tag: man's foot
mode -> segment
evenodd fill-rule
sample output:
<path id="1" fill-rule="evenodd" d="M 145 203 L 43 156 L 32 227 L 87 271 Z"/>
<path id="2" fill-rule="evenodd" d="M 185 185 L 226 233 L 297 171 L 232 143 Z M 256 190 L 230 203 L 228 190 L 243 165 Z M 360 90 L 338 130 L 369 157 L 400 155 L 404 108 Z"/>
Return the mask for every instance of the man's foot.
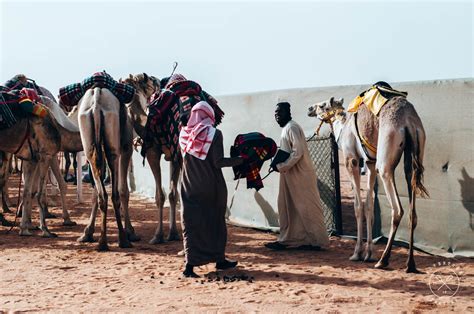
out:
<path id="1" fill-rule="evenodd" d="M 193 269 L 195 267 L 186 263 L 185 270 L 183 272 L 183 276 L 187 278 L 200 278 L 200 276 L 195 273 Z"/>
<path id="2" fill-rule="evenodd" d="M 313 251 L 321 251 L 321 247 L 319 246 L 306 245 L 302 245 L 295 248 L 298 250 L 302 250 Z"/>
<path id="3" fill-rule="evenodd" d="M 230 261 L 226 259 L 225 260 L 221 262 L 217 262 L 216 264 L 216 268 L 220 270 L 224 270 L 234 268 L 237 266 L 238 262 L 236 261 Z"/>
<path id="4" fill-rule="evenodd" d="M 273 250 L 283 250 L 287 249 L 287 246 L 277 241 L 273 242 L 270 242 L 265 244 L 265 248 L 266 247 Z"/>

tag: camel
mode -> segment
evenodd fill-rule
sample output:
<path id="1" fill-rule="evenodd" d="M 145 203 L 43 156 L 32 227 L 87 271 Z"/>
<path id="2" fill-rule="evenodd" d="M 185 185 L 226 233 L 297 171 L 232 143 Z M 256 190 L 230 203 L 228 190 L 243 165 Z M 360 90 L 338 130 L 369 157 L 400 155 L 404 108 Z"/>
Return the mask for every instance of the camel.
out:
<path id="1" fill-rule="evenodd" d="M 148 243 L 153 244 L 164 243 L 163 218 L 163 208 L 165 200 L 165 195 L 162 185 L 160 159 L 163 154 L 166 160 L 170 161 L 170 192 L 168 196 L 170 206 L 169 225 L 170 227 L 167 241 L 181 240 L 176 225 L 176 206 L 178 199 L 178 182 L 181 169 L 181 159 L 177 162 L 173 162 L 169 156 L 169 150 L 155 142 L 147 151 L 146 157 L 155 179 L 155 201 L 159 214 L 159 222 L 153 237 Z M 144 73 L 133 76 L 131 74 L 122 82 L 132 85 L 136 90 L 134 98 L 127 106 L 129 115 L 133 124 L 134 129 L 140 138 L 145 138 L 145 125 L 147 121 L 147 112 L 148 100 L 160 87 L 156 80 Z"/>
<path id="2" fill-rule="evenodd" d="M 423 160 L 426 137 L 422 122 L 412 104 L 404 97 L 397 96 L 388 100 L 377 116 L 373 115 L 364 104 L 358 109 L 357 116 L 352 113 L 346 114 L 343 104 L 344 99 L 335 100 L 334 98 L 312 105 L 308 110 L 308 116 L 320 118 L 324 122 L 331 123 L 331 128 L 336 137 L 339 148 L 343 151 L 344 161 L 355 193 L 354 206 L 357 223 L 357 241 L 354 252 L 350 259 L 352 261 L 372 261 L 373 244 L 372 239 L 372 231 L 374 212 L 374 201 L 373 197 L 374 185 L 377 171 L 383 183 L 392 211 L 392 222 L 388 241 L 384 251 L 374 268 L 381 269 L 386 268 L 389 264 L 389 260 L 395 235 L 404 212 L 400 201 L 395 182 L 394 173 L 403 153 L 404 157 L 404 168 L 410 203 L 410 229 L 409 252 L 406 271 L 410 273 L 417 273 L 413 252 L 413 244 L 414 230 L 417 224 L 417 219 L 415 205 L 416 195 L 429 196 L 423 184 Z M 368 189 L 365 206 L 361 203 L 359 163 L 360 158 L 366 162 L 368 170 Z M 362 229 L 363 225 L 363 213 L 367 223 L 367 245 L 364 258 L 362 257 L 363 251 Z M 360 135 L 375 147 L 375 151 L 365 150 L 358 135 L 357 127 Z"/>
<path id="3" fill-rule="evenodd" d="M 110 168 L 112 187 L 112 199 L 119 236 L 119 247 L 128 248 L 132 246 L 129 240 L 139 240 L 135 233 L 130 221 L 128 210 L 129 192 L 127 181 L 128 168 L 132 154 L 133 128 L 131 122 L 128 118 L 124 108 L 116 97 L 106 88 L 94 87 L 86 91 L 78 104 L 79 126 L 85 154 L 90 164 L 95 185 L 93 200 L 93 206 L 89 223 L 86 227 L 83 234 L 77 241 L 84 242 L 92 242 L 96 215 L 99 206 L 102 214 L 102 220 L 101 233 L 98 246 L 99 252 L 108 250 L 106 226 L 108 196 L 103 182 L 105 173 L 106 163 Z M 125 229 L 122 224 L 120 211 L 122 206 L 124 211 Z"/>
<path id="4" fill-rule="evenodd" d="M 58 104 L 52 99 L 46 96 L 40 96 L 42 104 L 48 108 L 55 119 L 59 124 L 70 132 L 70 139 L 74 143 L 70 143 L 70 147 L 74 147 L 75 151 L 82 151 L 82 148 L 79 130 L 77 126 L 68 118 Z M 64 226 L 73 226 L 77 224 L 71 220 L 66 204 L 66 197 L 67 187 L 65 182 L 61 175 L 57 154 L 54 154 L 50 163 L 50 168 L 58 184 L 61 199 L 63 223 Z M 9 172 L 2 168 L 0 171 L 0 188 L 6 189 L 6 183 L 8 179 Z M 47 209 L 48 203 L 46 197 L 46 193 L 42 193 L 43 203 L 46 207 L 46 218 L 54 218 L 54 215 L 50 214 Z M 8 193 L 3 193 L 4 201 L 3 199 L 4 212 L 8 205 Z M 6 157 L 11 159 L 11 154 L 5 153 Z M 42 189 L 46 189 L 46 180 L 45 185 Z M 43 89 L 43 93 L 48 90 Z M 25 176 L 30 175 L 25 172 Z M 29 161 L 25 161 L 27 164 Z"/>
<path id="5" fill-rule="evenodd" d="M 43 237 L 56 237 L 57 235 L 48 230 L 45 219 L 46 209 L 46 205 L 43 198 L 45 178 L 53 157 L 58 151 L 66 149 L 71 150 L 77 150 L 77 142 L 75 138 L 77 135 L 60 125 L 55 118 L 49 109 L 47 109 L 47 114 L 43 119 L 32 115 L 26 118 L 20 118 L 15 125 L 7 129 L 0 130 L 0 150 L 9 153 L 15 154 L 24 161 L 23 167 L 23 171 L 25 175 L 25 182 L 23 196 L 24 213 L 21 220 L 20 227 L 20 235 L 27 236 L 33 235 L 30 230 L 31 226 L 30 222 L 31 218 L 32 197 L 36 195 L 40 206 L 40 228 Z"/>

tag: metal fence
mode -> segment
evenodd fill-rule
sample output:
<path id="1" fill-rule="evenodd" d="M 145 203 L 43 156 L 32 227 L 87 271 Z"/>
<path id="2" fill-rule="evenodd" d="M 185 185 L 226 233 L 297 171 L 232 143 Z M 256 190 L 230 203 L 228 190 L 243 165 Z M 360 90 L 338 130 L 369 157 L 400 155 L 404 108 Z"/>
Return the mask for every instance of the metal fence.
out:
<path id="1" fill-rule="evenodd" d="M 308 139 L 307 142 L 311 158 L 315 167 L 318 180 L 318 186 L 320 194 L 326 226 L 329 233 L 334 234 L 343 235 L 342 224 L 341 201 L 338 153 L 337 145 L 332 134 L 326 136 L 314 136 Z"/>

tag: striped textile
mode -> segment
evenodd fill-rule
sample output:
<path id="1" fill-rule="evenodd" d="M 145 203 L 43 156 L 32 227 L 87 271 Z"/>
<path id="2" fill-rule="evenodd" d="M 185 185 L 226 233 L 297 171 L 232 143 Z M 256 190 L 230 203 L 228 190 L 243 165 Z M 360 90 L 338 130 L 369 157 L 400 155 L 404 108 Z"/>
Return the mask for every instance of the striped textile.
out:
<path id="1" fill-rule="evenodd" d="M 215 126 L 221 123 L 224 113 L 218 105 L 216 100 L 211 96 L 202 90 L 201 86 L 197 82 L 186 80 L 171 80 L 167 87 L 159 93 L 152 95 L 149 110 L 146 126 L 146 134 L 141 153 L 144 158 L 146 155 L 146 150 L 155 143 L 166 146 L 170 150 L 173 161 L 177 161 L 179 157 L 179 135 L 182 125 L 186 125 L 192 108 L 196 104 L 201 101 L 207 101 L 214 111 L 215 115 Z"/>
<path id="2" fill-rule="evenodd" d="M 231 148 L 231 157 L 242 157 L 244 160 L 243 164 L 233 167 L 234 175 L 234 180 L 246 178 L 247 182 L 247 189 L 255 188 L 257 191 L 263 187 L 263 183 L 260 174 L 260 170 L 263 165 L 264 161 L 268 160 L 274 157 L 277 150 L 277 146 L 274 140 L 257 132 L 251 132 L 253 133 L 240 134 L 234 139 L 234 144 Z"/>
<path id="3" fill-rule="evenodd" d="M 60 104 L 61 104 L 67 107 L 71 107 L 76 106 L 87 90 L 94 87 L 107 88 L 117 97 L 122 104 L 131 102 L 135 93 L 135 90 L 133 86 L 127 84 L 119 83 L 112 78 L 106 71 L 94 73 L 92 76 L 85 79 L 80 83 L 76 83 L 60 88 L 59 93 Z"/>

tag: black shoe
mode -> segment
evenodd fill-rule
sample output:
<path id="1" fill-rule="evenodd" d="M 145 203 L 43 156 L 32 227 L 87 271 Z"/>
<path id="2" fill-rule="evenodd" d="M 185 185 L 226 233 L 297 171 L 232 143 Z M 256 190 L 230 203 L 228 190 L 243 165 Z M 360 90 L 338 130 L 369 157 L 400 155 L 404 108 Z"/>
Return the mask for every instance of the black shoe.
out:
<path id="1" fill-rule="evenodd" d="M 270 242 L 265 244 L 265 248 L 266 247 L 273 250 L 283 250 L 287 249 L 287 246 L 277 241 L 275 242 Z"/>
<path id="2" fill-rule="evenodd" d="M 301 246 L 294 248 L 298 250 L 317 251 L 321 251 L 321 247 L 319 246 L 305 245 L 301 245 Z"/>
<path id="3" fill-rule="evenodd" d="M 234 268 L 237 266 L 238 262 L 236 261 L 230 261 L 226 259 L 225 260 L 221 262 L 217 262 L 216 264 L 216 268 L 220 270 L 222 270 Z"/>
<path id="4" fill-rule="evenodd" d="M 187 264 L 186 263 L 185 270 L 183 272 L 183 276 L 187 278 L 200 278 L 200 276 L 196 274 L 193 270 L 194 266 Z"/>

